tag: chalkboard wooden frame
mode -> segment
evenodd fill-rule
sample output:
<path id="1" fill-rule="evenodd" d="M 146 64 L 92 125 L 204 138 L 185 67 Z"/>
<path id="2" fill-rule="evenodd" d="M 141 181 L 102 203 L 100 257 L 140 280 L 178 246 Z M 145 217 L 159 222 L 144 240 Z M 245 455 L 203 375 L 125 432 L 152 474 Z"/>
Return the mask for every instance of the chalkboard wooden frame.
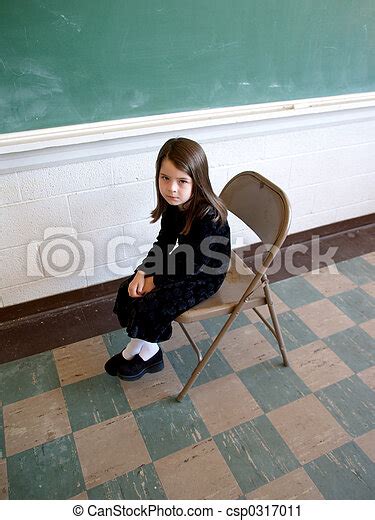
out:
<path id="1" fill-rule="evenodd" d="M 263 121 L 274 119 L 294 118 L 300 116 L 375 107 L 375 92 L 298 100 L 233 107 L 218 109 L 203 110 L 119 120 L 26 131 L 0 134 L 0 156 L 10 154 L 60 147 L 120 139 L 124 138 L 151 135 L 166 132 L 175 132 L 180 135 L 189 130 L 213 127 L 217 128 L 240 123 Z"/>

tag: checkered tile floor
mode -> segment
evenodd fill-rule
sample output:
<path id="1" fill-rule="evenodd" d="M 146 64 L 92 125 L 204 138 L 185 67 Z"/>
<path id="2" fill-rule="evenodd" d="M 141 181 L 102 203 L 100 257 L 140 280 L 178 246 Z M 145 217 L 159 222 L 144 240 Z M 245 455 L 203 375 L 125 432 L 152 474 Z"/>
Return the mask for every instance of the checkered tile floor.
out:
<path id="1" fill-rule="evenodd" d="M 134 383 L 122 382 L 103 373 L 103 365 L 107 358 L 120 350 L 129 340 L 121 330 L 0 366 L 0 497 L 6 499 L 237 499 L 375 499 L 375 424 L 374 403 L 375 371 L 375 253 L 336 264 L 340 273 L 332 276 L 326 268 L 318 275 L 310 273 L 272 284 L 277 310 L 284 334 L 291 367 L 283 368 L 274 339 L 252 311 L 242 313 L 184 401 L 178 404 L 174 398 L 193 367 L 195 355 L 177 325 L 171 340 L 164 343 L 166 367 L 163 372 L 147 376 Z M 191 325 L 188 329 L 204 350 L 223 324 L 222 318 Z"/>

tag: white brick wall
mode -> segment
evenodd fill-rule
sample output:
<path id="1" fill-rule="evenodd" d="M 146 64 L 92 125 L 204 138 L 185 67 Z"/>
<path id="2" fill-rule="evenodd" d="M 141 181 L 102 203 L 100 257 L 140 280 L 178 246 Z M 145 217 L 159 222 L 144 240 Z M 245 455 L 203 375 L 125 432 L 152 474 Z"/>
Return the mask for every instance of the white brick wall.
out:
<path id="1" fill-rule="evenodd" d="M 205 129 L 138 138 L 116 140 L 116 151 L 111 153 L 107 143 L 91 147 L 86 158 L 81 158 L 88 147 L 77 145 L 47 152 L 29 152 L 6 157 L 0 168 L 0 306 L 6 306 L 99 283 L 124 276 L 136 266 L 149 248 L 159 229 L 159 224 L 149 225 L 149 215 L 156 202 L 154 182 L 154 165 L 159 147 L 172 135 L 185 135 L 197 140 L 203 145 L 208 157 L 213 188 L 218 194 L 230 178 L 244 170 L 256 170 L 283 188 L 290 198 L 293 212 L 291 233 L 374 212 L 375 208 L 375 124 L 374 109 L 362 110 L 349 122 L 338 113 L 325 117 L 321 115 L 302 116 L 298 124 L 274 120 L 230 125 L 224 130 Z M 81 272 L 74 272 L 74 266 L 67 270 L 66 276 L 55 276 L 41 267 L 41 256 L 58 241 L 51 238 L 40 246 L 47 228 L 61 228 L 60 232 L 75 246 L 77 237 L 82 244 L 91 244 L 92 251 L 84 261 Z M 241 221 L 230 215 L 233 245 L 238 247 L 258 240 L 255 234 L 245 230 Z M 55 263 L 64 263 L 66 253 L 58 247 L 50 252 Z M 32 256 L 39 271 L 30 276 L 27 272 L 27 256 Z"/>
<path id="2" fill-rule="evenodd" d="M 24 171 L 17 174 L 22 200 L 27 201 L 27 200 L 44 199 L 56 195 L 72 193 L 112 185 L 111 160 L 98 160 L 77 164 L 66 164 L 58 166 L 29 171 Z M 34 182 L 37 177 L 38 182 Z"/>
<path id="3" fill-rule="evenodd" d="M 21 201 L 21 196 L 17 179 L 17 175 L 8 174 L 0 175 L 0 206 L 7 204 L 15 203 L 16 202 Z"/>

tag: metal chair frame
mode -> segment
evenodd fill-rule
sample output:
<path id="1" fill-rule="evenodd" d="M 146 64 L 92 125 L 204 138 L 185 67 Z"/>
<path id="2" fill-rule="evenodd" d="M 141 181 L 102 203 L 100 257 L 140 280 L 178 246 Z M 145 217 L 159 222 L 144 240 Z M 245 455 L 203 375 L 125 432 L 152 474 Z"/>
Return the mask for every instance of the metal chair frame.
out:
<path id="1" fill-rule="evenodd" d="M 239 217 L 251 230 L 256 232 L 266 246 L 263 238 L 272 236 L 273 240 L 266 247 L 268 248 L 259 268 L 254 272 L 244 264 L 238 256 L 233 251 L 231 265 L 223 285 L 215 295 L 177 317 L 175 321 L 179 324 L 197 356 L 199 362 L 190 377 L 177 397 L 177 401 L 181 401 L 194 383 L 238 315 L 245 309 L 252 309 L 273 334 L 279 346 L 284 366 L 288 366 L 288 360 L 282 333 L 274 307 L 272 296 L 266 272 L 279 250 L 287 235 L 290 224 L 291 215 L 290 204 L 286 194 L 277 186 L 257 172 L 247 171 L 237 175 L 229 181 L 220 194 L 220 198 L 225 202 L 227 209 Z M 234 262 L 242 262 L 242 267 L 252 279 L 238 301 L 221 306 L 211 316 L 207 316 L 210 304 L 215 302 L 226 282 Z M 190 323 L 216 316 L 229 315 L 229 317 L 205 354 L 203 355 L 183 323 Z M 252 196 L 254 189 L 258 190 L 256 194 L 258 207 L 261 207 L 263 196 L 265 205 L 270 202 L 275 211 L 280 213 L 272 222 L 264 222 L 254 217 L 254 213 L 246 214 L 246 205 L 243 200 L 245 187 L 248 186 L 248 195 Z M 267 305 L 270 313 L 271 324 L 256 307 Z M 236 190 L 240 190 L 242 199 L 242 209 L 238 210 L 236 198 Z M 250 197 L 248 204 L 252 202 Z M 253 220 L 259 220 L 253 224 Z"/>

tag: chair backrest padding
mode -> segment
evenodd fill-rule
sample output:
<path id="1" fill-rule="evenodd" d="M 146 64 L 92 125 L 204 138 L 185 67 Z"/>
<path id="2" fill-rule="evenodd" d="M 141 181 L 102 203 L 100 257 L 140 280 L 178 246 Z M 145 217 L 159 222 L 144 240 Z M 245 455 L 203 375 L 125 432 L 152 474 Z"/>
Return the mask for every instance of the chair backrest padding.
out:
<path id="1" fill-rule="evenodd" d="M 286 194 L 278 187 L 258 173 L 249 171 L 250 172 L 242 172 L 229 181 L 222 191 L 220 196 L 226 205 L 227 209 L 239 218 L 258 235 L 264 244 L 268 246 L 268 250 L 274 245 L 278 249 L 286 238 L 290 223 L 290 205 Z"/>

